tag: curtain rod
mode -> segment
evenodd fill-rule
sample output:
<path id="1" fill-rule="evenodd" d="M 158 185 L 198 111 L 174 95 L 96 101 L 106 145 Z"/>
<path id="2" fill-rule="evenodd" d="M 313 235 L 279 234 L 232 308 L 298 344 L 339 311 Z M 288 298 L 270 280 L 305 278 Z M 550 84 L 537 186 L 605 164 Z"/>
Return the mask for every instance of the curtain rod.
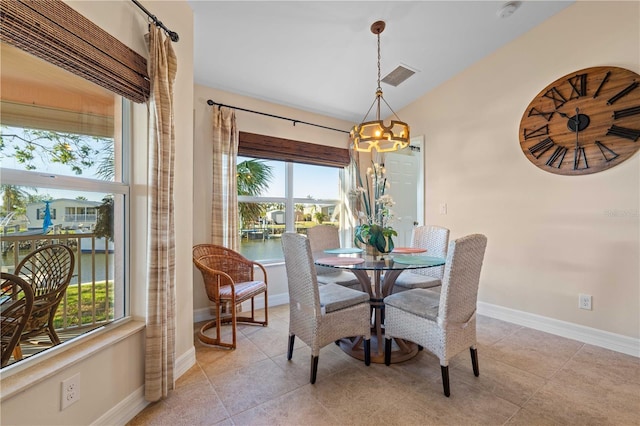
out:
<path id="1" fill-rule="evenodd" d="M 177 32 L 172 31 L 165 26 L 156 16 L 152 14 L 143 6 L 136 0 L 130 0 L 139 8 L 158 26 L 164 30 L 173 42 L 178 42 L 179 36 Z"/>
<path id="2" fill-rule="evenodd" d="M 349 134 L 351 132 L 347 131 L 338 129 L 325 126 L 307 122 L 289 118 L 270 114 L 252 110 L 237 107 L 223 104 L 215 102 L 212 99 L 207 100 L 207 104 L 211 106 L 216 105 L 223 107 L 226 107 L 252 113 L 280 119 L 287 120 L 293 122 L 294 127 L 296 123 L 299 123 L 308 125 L 322 128 L 335 131 Z"/>

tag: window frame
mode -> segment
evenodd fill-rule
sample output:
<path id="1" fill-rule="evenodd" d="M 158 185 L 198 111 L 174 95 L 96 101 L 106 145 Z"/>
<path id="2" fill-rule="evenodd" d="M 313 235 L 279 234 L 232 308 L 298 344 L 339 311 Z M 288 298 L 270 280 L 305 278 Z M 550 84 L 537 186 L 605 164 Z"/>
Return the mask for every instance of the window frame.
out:
<path id="1" fill-rule="evenodd" d="M 345 223 L 344 218 L 347 211 L 345 204 L 340 198 L 336 199 L 322 199 L 296 198 L 293 196 L 294 186 L 294 164 L 300 164 L 314 166 L 330 167 L 338 169 L 338 186 L 342 189 L 346 173 L 345 167 L 340 167 L 335 165 L 319 164 L 313 164 L 309 161 L 301 161 L 281 160 L 270 158 L 269 159 L 246 155 L 242 155 L 238 154 L 238 157 L 251 158 L 258 160 L 282 161 L 285 165 L 285 197 L 277 197 L 247 196 L 237 195 L 237 203 L 273 203 L 284 204 L 285 208 L 285 232 L 296 232 L 295 225 L 295 204 L 326 203 L 331 203 L 336 205 L 339 210 L 339 228 L 344 238 L 345 234 Z M 280 263 L 284 261 L 284 257 L 280 258 L 258 259 L 251 259 L 265 264 Z M 345 239 L 344 243 L 348 246 L 349 244 Z"/>
<path id="2" fill-rule="evenodd" d="M 84 177 L 61 175 L 36 171 L 5 168 L 0 167 L 1 184 L 72 191 L 107 193 L 121 195 L 123 199 L 122 234 L 122 277 L 123 281 L 121 285 L 123 293 L 122 317 L 117 318 L 92 330 L 87 331 L 58 345 L 46 349 L 18 362 L 11 363 L 1 369 L 3 375 L 14 374 L 77 345 L 103 331 L 111 330 L 132 319 L 131 314 L 130 221 L 131 210 L 130 185 L 131 178 L 130 171 L 132 140 L 132 102 L 121 96 L 121 129 L 113 129 L 120 132 L 120 137 L 114 137 L 115 158 L 120 160 L 116 168 L 120 167 L 121 172 L 119 181 L 108 181 Z"/>

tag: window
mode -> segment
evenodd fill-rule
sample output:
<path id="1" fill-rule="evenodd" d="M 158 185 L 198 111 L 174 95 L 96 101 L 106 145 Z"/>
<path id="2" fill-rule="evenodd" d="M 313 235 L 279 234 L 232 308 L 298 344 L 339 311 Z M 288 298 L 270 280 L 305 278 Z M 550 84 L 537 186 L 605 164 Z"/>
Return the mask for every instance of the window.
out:
<path id="1" fill-rule="evenodd" d="M 0 101 L 0 148 L 2 196 L 0 200 L 1 263 L 3 271 L 14 272 L 17 263 L 36 247 L 51 242 L 59 242 L 73 248 L 76 257 L 74 275 L 56 315 L 55 325 L 61 340 L 68 340 L 126 315 L 126 230 L 129 192 L 127 170 L 128 148 L 127 129 L 129 102 L 110 91 L 2 42 L 2 91 Z M 51 346 L 44 335 L 38 344 L 22 344 L 22 351 L 25 358 Z M 51 221 L 48 227 L 44 222 L 48 215 Z"/>
<path id="2" fill-rule="evenodd" d="M 322 166 L 238 156 L 237 161 L 238 183 L 239 222 L 241 239 L 240 252 L 248 258 L 261 261 L 274 261 L 283 259 L 280 237 L 284 231 L 306 233 L 306 229 L 321 223 L 332 224 L 341 228 L 341 219 L 344 215 L 343 203 L 341 201 L 340 186 L 345 170 L 341 167 Z"/>

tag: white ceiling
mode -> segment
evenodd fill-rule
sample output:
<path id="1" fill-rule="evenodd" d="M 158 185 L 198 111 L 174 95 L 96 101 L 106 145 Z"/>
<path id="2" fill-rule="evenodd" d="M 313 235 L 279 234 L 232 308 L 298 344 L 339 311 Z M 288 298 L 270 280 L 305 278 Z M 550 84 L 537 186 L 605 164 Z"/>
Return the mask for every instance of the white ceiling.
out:
<path id="1" fill-rule="evenodd" d="M 517 11 L 509 18 L 500 18 L 497 13 L 506 1 L 341 1 L 220 1 L 188 0 L 195 14 L 195 83 L 202 85 L 354 122 L 361 121 L 374 100 L 377 83 L 377 37 L 369 31 L 371 24 L 378 20 L 386 21 L 386 28 L 381 35 L 381 78 L 401 64 L 418 72 L 396 88 L 382 83 L 385 99 L 396 112 L 445 81 L 570 5 L 574 1 L 523 1 Z M 382 117 L 391 113 L 383 109 Z"/>

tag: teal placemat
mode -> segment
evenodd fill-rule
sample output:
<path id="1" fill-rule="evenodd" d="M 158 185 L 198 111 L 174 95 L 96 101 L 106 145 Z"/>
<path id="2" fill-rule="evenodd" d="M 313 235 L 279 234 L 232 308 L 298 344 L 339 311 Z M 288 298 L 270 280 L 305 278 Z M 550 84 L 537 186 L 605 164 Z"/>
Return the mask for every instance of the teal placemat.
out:
<path id="1" fill-rule="evenodd" d="M 330 254 L 351 254 L 362 253 L 364 249 L 358 248 L 337 248 L 333 249 L 325 249 L 324 252 Z"/>
<path id="2" fill-rule="evenodd" d="M 441 258 L 434 257 L 428 256 L 418 256 L 414 255 L 412 256 L 406 255 L 401 256 L 393 256 L 393 261 L 400 264 L 419 265 L 431 266 L 436 265 L 443 264 L 445 260 Z"/>

